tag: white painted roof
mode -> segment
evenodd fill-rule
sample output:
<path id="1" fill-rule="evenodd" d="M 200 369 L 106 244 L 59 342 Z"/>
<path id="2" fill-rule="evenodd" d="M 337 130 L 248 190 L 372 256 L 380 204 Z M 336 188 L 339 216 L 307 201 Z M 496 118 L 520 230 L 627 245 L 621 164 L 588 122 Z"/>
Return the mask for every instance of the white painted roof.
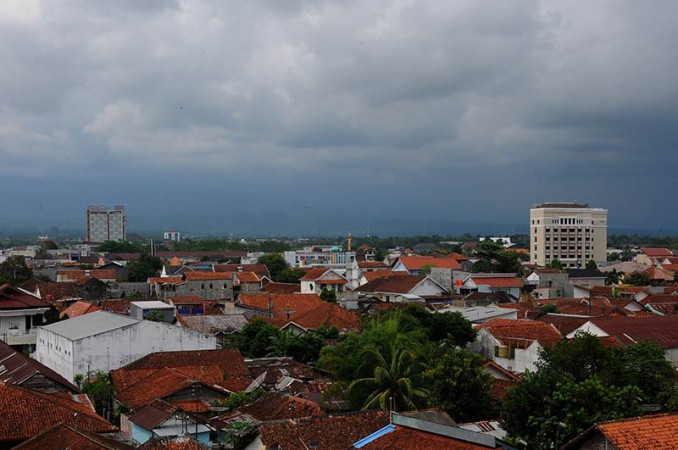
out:
<path id="1" fill-rule="evenodd" d="M 130 304 L 135 306 L 141 309 L 174 309 L 174 307 L 168 304 L 161 301 L 137 301 L 135 302 L 131 302 Z"/>

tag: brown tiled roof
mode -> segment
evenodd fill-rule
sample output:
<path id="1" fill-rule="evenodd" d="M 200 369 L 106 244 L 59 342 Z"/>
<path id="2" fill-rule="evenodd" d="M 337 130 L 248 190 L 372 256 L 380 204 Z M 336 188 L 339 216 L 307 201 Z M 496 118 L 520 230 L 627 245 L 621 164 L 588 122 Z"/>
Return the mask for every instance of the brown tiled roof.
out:
<path id="1" fill-rule="evenodd" d="M 256 263 L 258 264 L 215 264 L 212 269 L 216 272 L 230 272 L 237 273 L 241 271 L 244 272 L 254 272 L 259 278 L 266 277 L 270 277 L 269 271 L 265 264 Z"/>
<path id="2" fill-rule="evenodd" d="M 182 275 L 188 281 L 214 280 L 229 280 L 233 278 L 233 274 L 226 272 L 210 272 L 197 271 L 193 272 L 187 272 Z"/>
<path id="3" fill-rule="evenodd" d="M 341 331 L 358 329 L 360 325 L 358 318 L 356 315 L 335 303 L 322 302 L 312 309 L 296 313 L 290 315 L 289 320 L 286 316 L 278 317 L 273 322 L 280 327 L 292 322 L 308 330 L 314 330 L 323 327 L 328 328 L 335 327 Z"/>
<path id="4" fill-rule="evenodd" d="M 256 273 L 252 272 L 238 272 L 233 274 L 240 282 L 249 283 L 259 283 L 261 280 L 259 276 Z"/>
<path id="5" fill-rule="evenodd" d="M 383 262 L 379 261 L 359 261 L 358 263 L 358 267 L 362 269 L 374 269 L 387 268 L 387 267 Z"/>
<path id="6" fill-rule="evenodd" d="M 617 450 L 673 450 L 677 448 L 676 430 L 678 429 L 678 414 L 662 414 L 602 422 L 595 425 L 574 439 L 563 447 L 565 449 L 578 448 L 575 444 L 590 435 L 597 429 Z"/>
<path id="7" fill-rule="evenodd" d="M 39 281 L 33 285 L 33 289 L 26 289 L 32 292 L 40 291 L 40 297 L 44 300 L 50 302 L 79 297 L 78 293 L 75 290 L 75 286 L 71 283 L 59 283 L 52 281 Z"/>
<path id="8" fill-rule="evenodd" d="M 198 296 L 181 296 L 177 297 L 173 297 L 170 299 L 172 303 L 180 305 L 185 304 L 203 304 L 204 300 L 202 297 Z"/>
<path id="9" fill-rule="evenodd" d="M 112 280 L 116 279 L 116 270 L 100 270 L 94 269 L 92 270 L 65 270 L 57 271 L 57 276 L 63 279 L 73 281 L 77 281 L 83 278 L 92 277 L 101 280 Z"/>
<path id="10" fill-rule="evenodd" d="M 286 394 L 276 393 L 268 393 L 249 405 L 239 407 L 238 410 L 262 422 L 289 419 L 296 419 L 320 415 L 324 412 L 317 403 L 304 399 Z"/>
<path id="11" fill-rule="evenodd" d="M 514 276 L 500 277 L 493 277 L 487 276 L 479 277 L 471 275 L 471 278 L 474 283 L 478 285 L 487 285 L 493 288 L 520 288 L 524 285 L 521 279 Z"/>
<path id="12" fill-rule="evenodd" d="M 139 450 L 208 450 L 210 448 L 198 442 L 191 438 L 177 441 L 175 437 L 169 437 L 167 438 L 153 438 L 136 449 Z"/>
<path id="13" fill-rule="evenodd" d="M 116 389 L 116 399 L 130 408 L 135 409 L 141 408 L 156 399 L 161 399 L 198 383 L 218 391 L 221 389 L 216 384 L 223 380 L 223 374 L 220 368 L 213 366 L 202 366 L 200 367 L 190 367 L 159 369 L 149 375 L 126 388 L 119 390 L 115 378 L 113 378 Z"/>
<path id="14" fill-rule="evenodd" d="M 100 310 L 101 308 L 92 303 L 84 301 L 77 301 L 67 308 L 61 312 L 60 317 L 64 317 L 66 315 L 70 318 L 78 317 L 82 315 Z"/>
<path id="15" fill-rule="evenodd" d="M 80 429 L 97 433 L 115 432 L 117 428 L 96 414 L 89 405 L 82 404 L 65 395 L 47 394 L 18 387 L 0 384 L 0 414 L 2 418 L 0 422 L 0 442 L 24 440 L 33 437 L 62 422 L 75 426 Z"/>
<path id="16" fill-rule="evenodd" d="M 13 287 L 6 283 L 0 286 L 0 310 L 11 310 L 37 308 L 48 308 L 50 305 L 44 301 L 30 294 L 28 294 L 18 289 Z"/>
<path id="17" fill-rule="evenodd" d="M 395 272 L 389 269 L 379 269 L 373 271 L 363 272 L 363 275 L 368 282 L 373 281 L 377 279 L 384 278 L 391 278 L 395 276 L 408 276 L 408 272 Z"/>
<path id="18" fill-rule="evenodd" d="M 271 306 L 274 314 L 278 314 L 288 310 L 292 310 L 299 313 L 315 308 L 322 302 L 317 294 L 281 294 L 259 293 L 241 293 L 238 297 L 236 304 L 242 306 L 268 312 Z"/>
<path id="19" fill-rule="evenodd" d="M 369 411 L 344 415 L 315 417 L 293 421 L 266 423 L 259 427 L 262 442 L 265 446 L 275 448 L 276 445 L 285 450 L 307 450 L 314 446 L 319 449 L 328 450 L 346 450 L 359 440 L 386 426 L 389 422 L 388 413 L 381 411 Z"/>
<path id="20" fill-rule="evenodd" d="M 36 360 L 15 350 L 4 342 L 0 341 L 0 383 L 11 385 L 21 385 L 35 375 L 40 374 L 46 378 L 53 381 L 74 392 L 78 392 L 78 388 L 57 373 Z"/>
<path id="21" fill-rule="evenodd" d="M 62 449 L 75 450 L 123 450 L 134 449 L 134 447 L 121 442 L 110 439 L 95 433 L 83 430 L 64 423 L 60 423 L 15 447 L 12 449 L 29 450 Z"/>
<path id="22" fill-rule="evenodd" d="M 386 433 L 360 448 L 367 450 L 429 450 L 433 449 L 440 450 L 487 450 L 493 448 L 487 446 L 465 441 L 412 428 L 400 426 L 394 426 L 393 431 Z M 494 448 L 499 450 L 503 448 L 501 445 Z"/>
<path id="23" fill-rule="evenodd" d="M 315 280 L 319 278 L 329 270 L 331 270 L 325 267 L 315 267 L 310 270 L 302 277 L 301 276 L 301 281 Z"/>
<path id="24" fill-rule="evenodd" d="M 245 376 L 250 374 L 242 356 L 238 350 L 232 349 L 217 349 L 213 350 L 201 350 L 158 352 L 147 355 L 117 370 L 148 369 L 158 369 L 168 367 L 216 366 L 226 373 L 230 376 Z"/>
<path id="25" fill-rule="evenodd" d="M 552 314 L 549 313 L 538 318 L 535 320 L 553 324 L 563 336 L 568 334 L 575 330 L 588 321 L 588 318 L 584 317 L 580 317 Z"/>
<path id="26" fill-rule="evenodd" d="M 413 276 L 396 276 L 388 278 L 379 278 L 369 282 L 357 288 L 356 291 L 361 292 L 375 292 L 392 293 L 407 294 L 418 284 L 427 277 L 424 275 L 417 275 Z"/>
<path id="27" fill-rule="evenodd" d="M 420 270 L 425 266 L 429 266 L 438 268 L 461 269 L 461 266 L 456 258 L 446 257 L 415 256 L 401 256 L 399 260 L 407 269 L 409 271 L 416 270 Z"/>
<path id="28" fill-rule="evenodd" d="M 185 280 L 181 277 L 152 277 L 148 279 L 148 283 L 151 284 L 182 284 Z"/>
<path id="29" fill-rule="evenodd" d="M 275 294 L 289 294 L 300 293 L 301 289 L 301 285 L 298 283 L 290 283 L 268 282 L 260 291 Z"/>
<path id="30" fill-rule="evenodd" d="M 536 340 L 543 346 L 559 342 L 563 338 L 556 328 L 553 324 L 530 320 L 502 319 L 493 319 L 477 326 L 477 329 L 486 329 L 500 342 L 520 348 L 525 348 L 531 344 Z"/>
<path id="31" fill-rule="evenodd" d="M 147 430 L 151 430 L 161 424 L 180 409 L 176 406 L 159 399 L 155 399 L 148 404 L 142 407 L 130 416 L 129 420 L 139 426 Z"/>
<path id="32" fill-rule="evenodd" d="M 672 257 L 673 253 L 669 249 L 665 248 L 640 248 L 641 252 L 650 257 Z"/>
<path id="33" fill-rule="evenodd" d="M 130 310 L 131 299 L 107 299 L 98 301 L 98 305 L 102 310 L 110 312 L 124 314 L 128 314 Z"/>
<path id="34" fill-rule="evenodd" d="M 651 317 L 614 317 L 592 318 L 590 322 L 599 328 L 609 335 L 614 336 L 621 344 L 628 345 L 644 339 L 651 340 L 665 348 L 670 349 L 678 347 L 678 316 L 673 315 L 663 317 L 659 316 Z"/>

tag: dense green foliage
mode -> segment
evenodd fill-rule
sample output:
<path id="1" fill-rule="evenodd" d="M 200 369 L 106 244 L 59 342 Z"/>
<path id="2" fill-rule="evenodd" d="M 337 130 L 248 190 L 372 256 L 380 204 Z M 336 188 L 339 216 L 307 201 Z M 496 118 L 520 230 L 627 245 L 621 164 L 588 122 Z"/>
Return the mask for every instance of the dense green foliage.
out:
<path id="1" fill-rule="evenodd" d="M 338 332 L 336 328 L 326 329 L 322 328 L 297 336 L 281 330 L 261 319 L 255 319 L 246 325 L 241 333 L 234 342 L 235 346 L 245 356 L 251 358 L 289 356 L 300 362 L 311 362 L 317 360 L 326 339 L 334 339 L 338 337 Z"/>
<path id="2" fill-rule="evenodd" d="M 334 373 L 340 384 L 348 385 L 346 395 L 355 407 L 369 408 L 376 407 L 387 409 L 393 407 L 399 410 L 430 406 L 443 408 L 457 420 L 470 420 L 496 416 L 496 407 L 489 396 L 490 377 L 482 371 L 482 358 L 460 348 L 476 338 L 476 333 L 469 322 L 457 313 L 430 313 L 420 306 L 410 305 L 403 310 L 377 315 L 365 323 L 360 332 L 350 332 L 341 337 L 337 345 L 324 347 L 318 362 L 319 366 Z"/>
<path id="3" fill-rule="evenodd" d="M 629 284 L 635 286 L 649 286 L 651 282 L 649 274 L 642 272 L 638 272 L 627 275 L 623 278 L 624 283 Z"/>
<path id="4" fill-rule="evenodd" d="M 516 252 L 506 250 L 500 245 L 488 239 L 487 239 L 477 245 L 476 252 L 477 261 L 472 266 L 472 272 L 503 273 L 522 273 L 522 267 L 520 258 Z"/>
<path id="5" fill-rule="evenodd" d="M 105 418 L 110 407 L 111 398 L 114 392 L 114 388 L 109 378 L 108 374 L 100 370 L 93 371 L 95 372 L 88 373 L 86 377 L 80 377 L 82 380 L 81 391 L 86 394 L 93 403 L 97 412 Z"/>
<path id="6" fill-rule="evenodd" d="M 496 402 L 491 399 L 488 393 L 493 381 L 493 377 L 483 370 L 484 358 L 465 349 L 452 347 L 444 345 L 432 352 L 431 361 L 435 361 L 425 373 L 423 378 L 426 386 L 430 393 L 428 400 L 428 405 L 434 407 L 441 407 L 459 422 L 468 422 L 497 417 L 499 411 Z"/>
<path id="7" fill-rule="evenodd" d="M 0 284 L 9 283 L 15 286 L 20 284 L 32 278 L 33 274 L 32 268 L 28 267 L 23 256 L 10 256 L 5 261 L 0 264 Z"/>
<path id="8" fill-rule="evenodd" d="M 655 344 L 643 342 L 624 347 L 604 347 L 598 338 L 587 334 L 580 334 L 574 339 L 560 342 L 542 352 L 536 373 L 528 372 L 517 386 L 510 391 L 502 408 L 502 417 L 506 429 L 513 438 L 525 440 L 530 448 L 554 448 L 585 430 L 595 422 L 633 416 L 640 414 L 642 405 L 655 405 L 665 411 L 676 409 L 676 374 L 670 363 L 665 358 L 665 351 Z"/>
<path id="9" fill-rule="evenodd" d="M 127 279 L 131 282 L 145 282 L 149 278 L 157 276 L 163 265 L 161 260 L 157 257 L 146 254 L 142 254 L 139 259 L 129 262 L 126 267 L 127 269 Z"/>
<path id="10" fill-rule="evenodd" d="M 390 353 L 390 358 L 388 362 L 379 351 L 369 348 L 362 351 L 360 356 L 363 362 L 361 369 L 369 374 L 369 376 L 352 381 L 348 388 L 348 396 L 354 406 L 364 409 L 377 409 L 401 411 L 413 410 L 424 406 L 429 395 L 429 391 L 424 388 L 424 380 L 422 375 L 427 366 L 424 356 L 418 352 L 401 348 L 394 348 Z"/>
<path id="11" fill-rule="evenodd" d="M 106 241 L 98 245 L 96 251 L 106 253 L 143 253 L 148 252 L 148 247 L 142 244 L 123 241 Z"/>

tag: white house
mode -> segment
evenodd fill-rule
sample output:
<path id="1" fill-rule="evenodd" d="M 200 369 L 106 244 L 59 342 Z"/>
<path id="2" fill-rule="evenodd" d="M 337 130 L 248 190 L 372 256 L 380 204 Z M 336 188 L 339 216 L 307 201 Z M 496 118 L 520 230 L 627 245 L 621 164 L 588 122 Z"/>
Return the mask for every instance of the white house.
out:
<path id="1" fill-rule="evenodd" d="M 141 320 L 102 311 L 99 311 L 38 328 L 35 359 L 58 373 L 71 382 L 77 374 L 85 374 L 89 371 L 100 370 L 107 372 L 121 367 L 150 353 L 162 351 L 193 350 L 209 350 L 217 348 L 215 336 L 163 323 L 145 320 Z"/>
<path id="2" fill-rule="evenodd" d="M 27 348 L 36 343 L 36 326 L 42 324 L 44 313 L 49 310 L 50 305 L 33 294 L 19 288 L 12 287 L 8 284 L 0 285 L 0 339 L 8 344 L 16 347 L 20 346 Z"/>
<path id="3" fill-rule="evenodd" d="M 483 293 L 492 292 L 505 292 L 516 299 L 520 298 L 521 292 L 523 285 L 522 280 L 513 273 L 472 273 L 463 282 L 461 286 L 462 293 L 467 293 L 475 291 Z"/>
<path id="4" fill-rule="evenodd" d="M 469 345 L 470 349 L 510 371 L 516 373 L 522 373 L 528 370 L 535 370 L 540 351 L 544 346 L 556 343 L 563 338 L 553 324 L 529 320 L 494 319 L 477 326 L 478 335 L 475 341 Z"/>
<path id="5" fill-rule="evenodd" d="M 447 291 L 439 284 L 428 276 L 422 275 L 396 275 L 389 278 L 379 278 L 368 282 L 355 290 L 361 294 L 377 298 L 386 302 L 401 302 L 424 301 L 425 297 L 435 297 L 446 295 Z"/>

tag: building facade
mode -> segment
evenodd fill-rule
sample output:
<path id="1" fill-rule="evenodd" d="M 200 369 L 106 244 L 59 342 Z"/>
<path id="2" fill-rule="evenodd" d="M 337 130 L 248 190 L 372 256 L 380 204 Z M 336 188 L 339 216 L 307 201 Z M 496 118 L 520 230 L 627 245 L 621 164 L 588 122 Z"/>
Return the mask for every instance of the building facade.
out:
<path id="1" fill-rule="evenodd" d="M 125 208 L 121 205 L 114 206 L 113 210 L 109 210 L 106 206 L 98 205 L 92 205 L 87 207 L 87 242 L 92 242 L 99 243 L 107 241 L 125 241 L 127 238 L 127 225 Z"/>
<path id="2" fill-rule="evenodd" d="M 564 268 L 584 268 L 588 262 L 592 260 L 597 262 L 606 261 L 607 239 L 607 210 L 599 208 L 590 208 L 588 204 L 568 203 L 544 203 L 535 207 L 530 210 L 530 260 L 532 264 L 546 266 L 556 259 L 562 263 Z"/>

